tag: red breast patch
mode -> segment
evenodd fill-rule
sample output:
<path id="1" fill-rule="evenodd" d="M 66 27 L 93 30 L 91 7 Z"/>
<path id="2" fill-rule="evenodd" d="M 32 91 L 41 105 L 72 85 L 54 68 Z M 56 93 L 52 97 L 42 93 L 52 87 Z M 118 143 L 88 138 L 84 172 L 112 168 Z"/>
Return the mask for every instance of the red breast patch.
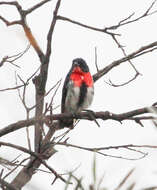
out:
<path id="1" fill-rule="evenodd" d="M 85 72 L 76 72 L 79 70 L 75 70 L 74 73 L 73 71 L 70 77 L 70 79 L 74 82 L 74 86 L 80 87 L 81 86 L 83 82 L 88 86 L 86 87 L 92 87 L 93 85 L 93 79 L 89 71 L 88 73 Z"/>

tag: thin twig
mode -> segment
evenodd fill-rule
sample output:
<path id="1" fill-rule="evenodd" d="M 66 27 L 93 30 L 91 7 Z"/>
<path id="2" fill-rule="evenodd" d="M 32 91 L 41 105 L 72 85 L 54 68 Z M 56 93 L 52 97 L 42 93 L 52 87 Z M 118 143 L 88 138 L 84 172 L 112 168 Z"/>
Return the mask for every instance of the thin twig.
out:
<path id="1" fill-rule="evenodd" d="M 120 59 L 112 62 L 112 63 L 108 65 L 103 69 L 99 70 L 96 74 L 93 75 L 93 79 L 95 82 L 111 70 L 115 67 L 121 64 L 121 63 L 125 63 L 127 61 L 135 58 L 145 54 L 148 53 L 149 53 L 157 49 L 157 41 L 154 42 L 147 45 L 143 46 L 137 50 Z"/>
<path id="2" fill-rule="evenodd" d="M 55 86 L 55 88 L 57 84 L 58 85 L 55 91 L 54 92 L 54 93 L 49 104 L 45 110 L 44 115 L 47 113 L 52 105 L 54 98 L 56 95 L 59 88 L 61 84 L 61 80 L 59 80 Z M 50 89 L 46 95 L 51 91 L 54 87 Z"/>
<path id="3" fill-rule="evenodd" d="M 98 73 L 99 70 L 97 62 L 97 47 L 95 47 L 95 65 Z"/>
<path id="4" fill-rule="evenodd" d="M 133 64 L 129 58 L 128 61 L 131 66 L 134 70 L 135 72 L 135 76 L 126 82 L 122 83 L 123 84 L 117 85 L 112 83 L 110 79 L 110 83 L 106 83 L 109 84 L 111 84 L 109 85 L 116 87 L 123 86 L 127 84 L 128 84 L 134 80 L 140 75 L 141 75 L 134 65 Z M 116 37 L 117 36 L 112 35 L 112 38 L 117 45 L 119 49 L 120 48 L 122 52 L 125 57 L 127 56 L 126 52 L 124 48 L 119 42 Z"/>
<path id="5" fill-rule="evenodd" d="M 47 168 L 58 178 L 64 182 L 66 183 L 67 181 L 61 176 L 51 167 L 42 159 L 41 159 L 40 155 L 25 148 L 21 146 L 15 145 L 10 143 L 0 142 L 1 147 L 2 146 L 5 146 L 13 148 L 21 151 L 31 155 L 32 156 L 38 159 L 39 159 L 40 162 Z"/>
<path id="6" fill-rule="evenodd" d="M 88 151 L 92 152 L 96 152 L 98 154 L 109 157 L 121 159 L 130 160 L 137 160 L 142 159 L 148 155 L 147 153 L 144 153 L 140 151 L 136 151 L 136 150 L 130 148 L 131 151 L 135 151 L 141 154 L 143 155 L 137 158 L 130 158 L 121 156 L 117 156 L 109 154 L 107 154 L 99 151 L 111 149 L 116 149 L 123 148 L 128 149 L 128 147 L 134 147 L 134 145 L 130 145 L 116 146 L 108 147 L 92 148 L 84 147 L 80 146 L 67 143 L 62 142 L 58 142 L 58 143 L 55 144 L 58 145 L 63 145 L 69 147 L 71 147 L 79 149 Z M 136 148 L 136 145 L 135 146 Z"/>
<path id="7" fill-rule="evenodd" d="M 26 10 L 25 9 L 25 13 L 26 15 L 31 13 L 35 10 L 39 8 L 48 2 L 52 0 L 44 0 L 42 1 L 41 2 Z"/>
<path id="8" fill-rule="evenodd" d="M 12 90 L 16 90 L 24 86 L 25 85 L 21 85 L 13 87 L 10 88 L 0 89 L 0 92 L 3 92 Z"/>
<path id="9" fill-rule="evenodd" d="M 22 163 L 29 159 L 30 158 L 27 158 L 23 160 L 18 164 L 16 164 L 18 165 L 14 168 L 3 177 L 3 180 L 6 178 L 12 173 L 20 166 L 21 166 Z"/>
<path id="10" fill-rule="evenodd" d="M 106 28 L 98 28 L 84 24 L 77 21 L 75 21 L 69 18 L 59 15 L 57 16 L 57 20 L 61 20 L 69 22 L 73 24 L 75 24 L 79 26 L 83 27 L 87 29 L 93 30 L 98 32 L 102 32 L 110 35 L 116 35 L 120 36 L 120 34 L 118 34 L 111 32 L 107 31 Z"/>
<path id="11" fill-rule="evenodd" d="M 135 13 L 133 13 L 126 18 L 121 20 L 122 21 L 119 21 L 117 25 L 109 26 L 111 27 L 106 27 L 106 30 L 114 30 L 125 25 L 127 25 L 131 23 L 133 23 L 137 21 L 141 20 L 141 19 L 154 14 L 157 13 L 157 11 L 150 12 L 150 11 L 153 7 L 156 2 L 156 0 L 152 2 L 152 3 L 144 13 L 140 16 L 134 19 L 130 20 L 134 14 Z"/>
<path id="12" fill-rule="evenodd" d="M 122 178 L 122 180 L 119 184 L 115 189 L 116 190 L 120 190 L 123 185 L 124 185 L 127 180 L 131 175 L 134 171 L 134 168 L 130 170 L 124 178 L 123 180 Z"/>
<path id="13" fill-rule="evenodd" d="M 109 82 L 105 81 L 105 83 L 111 86 L 116 87 L 120 87 L 128 84 L 136 79 L 139 75 L 139 73 L 136 73 L 135 76 L 126 82 L 119 84 L 117 84 L 113 83 L 109 78 Z"/>
<path id="14" fill-rule="evenodd" d="M 17 65 L 14 63 L 14 62 L 19 59 L 29 50 L 30 46 L 31 45 L 28 45 L 25 50 L 15 55 L 9 56 L 5 56 L 0 63 L 0 67 L 4 65 L 5 62 L 6 64 L 6 62 L 11 64 L 19 68 L 21 67 Z"/>
<path id="15" fill-rule="evenodd" d="M 7 182 L 0 178 L 0 186 L 5 188 L 3 189 L 6 190 L 6 189 L 9 190 L 20 190 Z"/>

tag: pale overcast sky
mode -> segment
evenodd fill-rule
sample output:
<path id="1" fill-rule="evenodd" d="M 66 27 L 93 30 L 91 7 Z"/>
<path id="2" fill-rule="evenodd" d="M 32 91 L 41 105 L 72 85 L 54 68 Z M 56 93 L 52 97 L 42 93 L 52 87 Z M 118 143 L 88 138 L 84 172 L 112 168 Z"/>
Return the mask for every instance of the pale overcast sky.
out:
<path id="1" fill-rule="evenodd" d="M 95 95 L 94 100 L 90 108 L 95 111 L 110 111 L 116 113 L 120 113 L 151 105 L 157 101 L 156 78 L 157 65 L 156 63 L 157 57 L 155 51 L 135 59 L 132 61 L 141 75 L 133 82 L 123 87 L 115 88 L 104 83 L 110 79 L 117 84 L 125 82 L 134 76 L 134 70 L 127 62 L 114 69 L 106 75 L 95 84 Z M 90 68 L 92 74 L 96 73 L 94 54 L 94 48 L 97 47 L 98 65 L 100 69 L 106 66 L 116 60 L 124 56 L 113 40 L 109 35 L 85 29 L 75 25 L 61 21 L 57 21 L 52 43 L 52 53 L 47 88 L 48 89 L 53 86 L 56 82 L 62 78 L 62 84 L 67 73 L 71 66 L 72 60 L 77 57 L 81 57 L 86 60 Z M 110 146 L 128 144 L 144 144 L 157 145 L 157 131 L 150 121 L 143 122 L 145 127 L 143 128 L 131 121 L 126 121 L 121 124 L 114 121 L 99 121 L 101 128 L 97 127 L 94 122 L 85 121 L 81 121 L 77 127 L 68 134 L 69 139 L 69 143 L 89 147 Z M 153 1 L 151 0 L 117 0 L 119 1 L 112 0 L 108 1 L 102 0 L 62 0 L 59 14 L 83 23 L 89 25 L 101 28 L 114 25 L 134 12 L 135 12 L 133 19 L 143 14 Z M 146 150 L 150 154 L 142 160 L 131 161 L 101 156 L 97 154 L 97 173 L 99 179 L 105 173 L 103 185 L 113 190 L 130 169 L 136 167 L 135 171 L 129 179 L 127 185 L 137 181 L 137 185 L 135 188 L 157 185 L 156 176 L 157 166 L 156 164 L 157 154 L 156 150 Z M 80 177 L 85 177 L 84 182 L 87 186 L 92 182 L 91 169 L 93 154 L 85 151 L 57 146 L 58 153 L 47 162 L 59 173 L 64 173 L 72 170 L 80 165 L 79 169 L 74 173 Z M 114 32 L 122 34 L 118 38 L 128 54 L 138 49 L 143 46 L 156 41 L 157 26 L 156 28 L 157 13 L 137 22 L 122 27 Z M 15 86 L 15 70 L 25 81 L 39 66 L 39 60 L 33 48 L 29 48 L 31 49 L 20 59 L 15 63 L 21 67 L 21 70 L 9 64 L 7 64 L 0 68 L 0 89 Z M 21 27 L 17 26 L 6 27 L 4 23 L 0 21 L 0 59 L 7 55 L 14 55 L 24 50 L 28 44 L 28 42 Z M 46 35 L 51 21 L 56 0 L 53 0 L 34 12 L 28 16 L 28 23 L 40 46 L 45 52 L 46 44 Z M 25 111 L 20 101 L 16 91 L 0 92 L 0 126 L 3 127 L 13 122 L 26 118 Z M 39 174 L 34 175 L 30 183 L 23 190 L 34 189 L 42 190 L 59 189 L 63 189 L 64 185 L 59 179 L 52 188 L 53 175 L 43 173 L 39 172 Z M 4 137 L 2 140 L 18 144 L 26 147 L 27 143 L 25 128 L 19 131 Z M 0 6 L 0 14 L 11 20 L 18 18 L 17 10 L 12 7 L 6 6 Z M 140 156 L 127 151 L 114 150 L 105 153 L 132 158 Z M 30 106 L 34 104 L 34 87 L 31 82 L 27 92 L 27 102 Z M 11 160 L 17 156 L 14 150 L 9 149 L 9 152 L 3 148 L 0 154 Z M 40 1 L 26 0 L 20 0 L 19 3 L 25 8 L 30 7 Z M 62 85 L 61 86 L 54 100 L 55 107 L 60 104 Z M 33 130 L 30 128 L 31 137 L 33 138 Z M 152 10 L 157 10 L 157 2 Z M 61 108 L 57 108 L 55 113 L 59 113 Z M 46 101 L 50 100 L 51 96 L 49 96 Z"/>

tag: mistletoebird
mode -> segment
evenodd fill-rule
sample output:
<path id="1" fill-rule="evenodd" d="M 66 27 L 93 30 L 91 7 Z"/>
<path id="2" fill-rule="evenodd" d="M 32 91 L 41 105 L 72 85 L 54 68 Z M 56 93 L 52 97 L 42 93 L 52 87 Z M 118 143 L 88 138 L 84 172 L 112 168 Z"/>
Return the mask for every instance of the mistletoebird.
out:
<path id="1" fill-rule="evenodd" d="M 62 91 L 61 110 L 62 113 L 70 113 L 74 114 L 88 108 L 91 104 L 93 99 L 94 93 L 94 84 L 93 79 L 89 70 L 89 68 L 85 61 L 81 58 L 78 58 L 73 60 L 71 69 L 70 70 L 65 79 Z M 60 121 L 60 127 L 64 127 L 73 128 L 74 122 L 74 120 L 72 119 L 65 119 Z"/>

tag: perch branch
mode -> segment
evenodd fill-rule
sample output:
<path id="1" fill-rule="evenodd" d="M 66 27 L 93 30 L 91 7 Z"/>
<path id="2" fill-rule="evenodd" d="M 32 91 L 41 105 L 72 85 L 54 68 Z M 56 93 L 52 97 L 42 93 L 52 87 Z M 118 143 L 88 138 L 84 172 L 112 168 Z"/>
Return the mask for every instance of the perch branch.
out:
<path id="1" fill-rule="evenodd" d="M 119 114 L 112 113 L 108 111 L 102 112 L 104 111 L 98 112 L 93 112 L 94 116 L 92 118 L 89 112 L 81 112 L 74 115 L 75 114 L 66 113 L 49 115 L 40 117 L 41 118 L 32 118 L 28 120 L 22 120 L 15 123 L 9 125 L 5 127 L 0 130 L 0 137 L 17 130 L 22 128 L 31 126 L 35 124 L 36 122 L 40 122 L 49 123 L 49 121 L 52 121 L 66 119 L 82 119 L 91 120 L 100 119 L 104 120 L 104 121 L 109 119 L 121 122 L 124 120 L 132 120 L 138 123 L 138 121 L 143 120 L 145 120 L 150 119 L 148 120 L 156 119 L 156 118 L 152 116 L 148 116 L 136 117 L 136 116 L 145 114 L 150 112 L 148 107 L 143 107 L 145 108 L 142 108 Z M 60 129 L 59 127 L 56 121 L 56 123 L 53 123 L 53 128 Z"/>

